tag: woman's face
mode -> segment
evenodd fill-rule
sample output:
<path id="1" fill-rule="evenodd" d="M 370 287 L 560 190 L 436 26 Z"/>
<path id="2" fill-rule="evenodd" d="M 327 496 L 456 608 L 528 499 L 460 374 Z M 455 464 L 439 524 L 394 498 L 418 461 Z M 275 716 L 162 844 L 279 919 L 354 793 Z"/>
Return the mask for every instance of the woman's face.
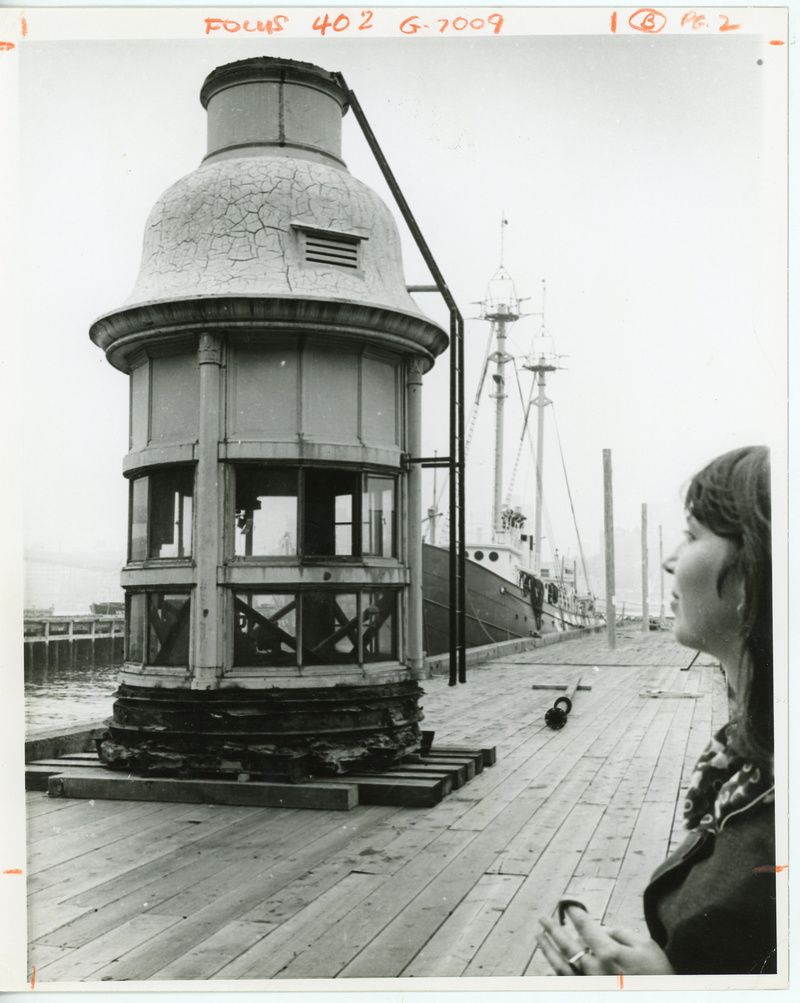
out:
<path id="1" fill-rule="evenodd" d="M 717 535 L 689 514 L 684 540 L 664 564 L 665 570 L 674 575 L 671 607 L 674 614 L 674 637 L 681 644 L 710 654 L 720 659 L 729 672 L 735 671 L 740 659 L 742 643 L 741 618 L 738 609 L 743 598 L 741 577 L 732 571 L 722 577 L 722 572 L 730 563 L 736 551 L 733 541 Z M 729 678 L 729 683 L 734 684 L 736 680 Z"/>

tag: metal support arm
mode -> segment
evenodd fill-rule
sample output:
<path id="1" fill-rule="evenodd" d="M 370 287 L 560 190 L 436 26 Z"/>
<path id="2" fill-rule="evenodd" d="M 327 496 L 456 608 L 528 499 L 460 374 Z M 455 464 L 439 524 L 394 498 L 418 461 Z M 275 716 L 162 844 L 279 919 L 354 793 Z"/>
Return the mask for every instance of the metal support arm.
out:
<path id="1" fill-rule="evenodd" d="M 465 613 L 466 596 L 465 579 L 465 506 L 464 485 L 465 463 L 464 436 L 464 375 L 463 318 L 391 170 L 356 96 L 347 84 L 342 74 L 337 72 L 333 75 L 346 94 L 349 104 L 376 161 L 438 289 L 448 308 L 450 315 L 450 398 L 449 421 L 450 455 L 448 459 L 449 473 L 450 545 L 449 588 L 450 592 L 449 625 L 449 685 L 466 682 L 465 637 L 466 618 Z"/>

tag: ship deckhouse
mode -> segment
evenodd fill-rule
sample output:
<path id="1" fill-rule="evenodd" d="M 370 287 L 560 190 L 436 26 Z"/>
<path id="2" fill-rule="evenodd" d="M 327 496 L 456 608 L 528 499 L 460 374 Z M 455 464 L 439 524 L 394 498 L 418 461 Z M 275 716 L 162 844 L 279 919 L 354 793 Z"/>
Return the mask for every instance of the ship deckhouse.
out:
<path id="1" fill-rule="evenodd" d="M 207 77 L 200 94 L 208 115 L 208 151 L 200 167 L 177 182 L 158 200 L 147 221 L 141 269 L 129 301 L 92 324 L 91 338 L 130 379 L 130 443 L 123 470 L 130 483 L 128 558 L 122 575 L 127 607 L 125 663 L 102 757 L 109 765 L 186 769 L 261 753 L 308 752 L 317 769 L 339 771 L 354 763 L 393 758 L 418 744 L 422 661 L 420 538 L 417 474 L 405 472 L 402 461 L 419 437 L 421 377 L 447 345 L 447 335 L 422 314 L 406 290 L 395 219 L 377 195 L 349 173 L 341 156 L 341 122 L 348 99 L 337 77 L 311 64 L 261 57 L 221 66 Z"/>

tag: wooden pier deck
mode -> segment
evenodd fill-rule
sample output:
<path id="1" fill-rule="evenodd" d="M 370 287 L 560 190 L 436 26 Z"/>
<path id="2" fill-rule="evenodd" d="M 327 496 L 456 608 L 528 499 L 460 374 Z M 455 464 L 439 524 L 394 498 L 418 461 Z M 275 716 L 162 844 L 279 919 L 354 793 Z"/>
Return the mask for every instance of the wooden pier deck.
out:
<path id="1" fill-rule="evenodd" d="M 606 922 L 642 927 L 641 894 L 650 873 L 678 835 L 682 797 L 693 763 L 712 733 L 728 716 L 722 671 L 704 655 L 685 673 L 693 654 L 677 646 L 668 632 L 644 635 L 630 627 L 620 632 L 614 653 L 600 634 L 504 658 L 470 672 L 468 684 L 451 689 L 441 677 L 424 682 L 426 726 L 436 730 L 436 743 L 497 747 L 497 763 L 431 809 L 360 806 L 349 812 L 59 799 L 28 793 L 29 962 L 38 986 L 79 981 L 513 976 L 550 974 L 535 944 L 536 916 L 551 913 L 560 895 L 573 893 Z M 543 715 L 558 694 L 532 685 L 572 683 L 581 673 L 591 692 L 580 692 L 564 730 L 548 730 Z"/>

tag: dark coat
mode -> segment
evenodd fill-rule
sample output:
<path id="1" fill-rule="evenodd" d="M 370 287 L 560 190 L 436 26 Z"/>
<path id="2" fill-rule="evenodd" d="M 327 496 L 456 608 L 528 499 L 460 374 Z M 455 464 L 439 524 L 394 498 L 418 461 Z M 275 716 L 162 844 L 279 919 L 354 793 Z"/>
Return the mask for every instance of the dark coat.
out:
<path id="1" fill-rule="evenodd" d="M 718 832 L 699 828 L 691 831 L 683 844 L 654 873 L 644 895 L 644 911 L 650 935 L 663 948 L 676 974 L 767 974 L 776 972 L 776 930 L 774 805 L 758 801 L 725 818 Z"/>

